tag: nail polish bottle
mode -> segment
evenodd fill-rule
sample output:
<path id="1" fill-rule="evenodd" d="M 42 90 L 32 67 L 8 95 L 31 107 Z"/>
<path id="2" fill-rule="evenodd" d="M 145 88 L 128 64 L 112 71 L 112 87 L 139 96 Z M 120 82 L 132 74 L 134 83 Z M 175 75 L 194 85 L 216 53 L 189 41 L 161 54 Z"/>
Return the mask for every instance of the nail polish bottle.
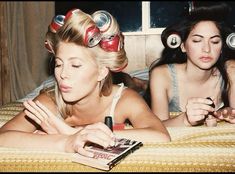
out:
<path id="1" fill-rule="evenodd" d="M 215 119 L 212 115 L 208 115 L 208 116 L 205 121 L 205 124 L 209 127 L 216 127 L 217 126 L 217 122 L 216 117 Z"/>

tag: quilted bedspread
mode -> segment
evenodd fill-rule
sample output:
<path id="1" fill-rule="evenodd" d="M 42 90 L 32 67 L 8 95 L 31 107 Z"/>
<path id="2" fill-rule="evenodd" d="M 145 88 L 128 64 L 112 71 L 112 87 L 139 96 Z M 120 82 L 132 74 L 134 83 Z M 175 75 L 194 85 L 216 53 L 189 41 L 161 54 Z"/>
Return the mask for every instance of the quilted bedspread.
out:
<path id="1" fill-rule="evenodd" d="M 113 168 L 109 172 L 235 172 L 235 125 L 224 122 L 220 122 L 216 127 L 197 126 L 195 127 L 167 127 L 173 141 L 166 143 L 158 143 L 144 142 L 144 146 L 129 155 Z M 0 147 L 0 172 L 20 172 L 24 171 L 29 172 L 64 172 L 103 172 L 100 170 L 72 162 L 72 154 L 67 153 L 31 150 L 29 149 L 25 150 L 13 148 L 8 148 Z M 23 109 L 21 103 L 15 103 L 17 102 L 5 105 L 0 108 L 0 126 L 1 126 L 16 114 Z"/>

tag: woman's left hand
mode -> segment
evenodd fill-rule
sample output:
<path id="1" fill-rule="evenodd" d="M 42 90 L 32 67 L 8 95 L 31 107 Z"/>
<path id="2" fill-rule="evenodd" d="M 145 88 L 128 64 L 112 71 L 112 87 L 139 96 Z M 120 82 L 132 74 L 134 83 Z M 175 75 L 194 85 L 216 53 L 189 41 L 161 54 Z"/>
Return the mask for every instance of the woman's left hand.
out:
<path id="1" fill-rule="evenodd" d="M 39 125 L 41 126 L 41 127 L 46 133 L 51 134 L 73 134 L 77 132 L 78 130 L 68 125 L 61 119 L 57 116 L 56 116 L 48 109 L 38 101 L 33 102 L 35 101 L 28 100 L 23 103 L 26 109 L 24 111 L 27 116 L 33 120 Z"/>
<path id="2" fill-rule="evenodd" d="M 230 123 L 231 123 L 235 124 L 235 109 L 230 107 L 224 107 L 226 108 L 219 109 L 219 110 L 214 112 L 214 116 L 218 119 L 220 120 L 224 120 Z"/>

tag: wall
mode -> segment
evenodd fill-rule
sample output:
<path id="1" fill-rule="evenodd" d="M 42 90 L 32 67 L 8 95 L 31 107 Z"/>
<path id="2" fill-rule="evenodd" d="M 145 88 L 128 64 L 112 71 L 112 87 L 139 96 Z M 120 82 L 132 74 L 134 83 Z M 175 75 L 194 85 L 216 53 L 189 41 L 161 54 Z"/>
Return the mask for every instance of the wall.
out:
<path id="1" fill-rule="evenodd" d="M 164 47 L 161 41 L 161 39 L 160 34 L 146 35 L 125 35 L 124 33 L 125 37 L 125 47 L 129 63 L 125 71 L 128 72 L 139 70 L 149 67 L 152 62 L 158 58 L 159 58 Z"/>

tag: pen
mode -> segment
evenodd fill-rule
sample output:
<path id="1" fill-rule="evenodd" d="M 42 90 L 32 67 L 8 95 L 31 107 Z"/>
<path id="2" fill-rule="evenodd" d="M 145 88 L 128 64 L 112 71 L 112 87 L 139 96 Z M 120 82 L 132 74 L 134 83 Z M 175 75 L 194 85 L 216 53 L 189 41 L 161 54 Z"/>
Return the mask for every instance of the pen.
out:
<path id="1" fill-rule="evenodd" d="M 105 123 L 111 130 L 112 132 L 113 130 L 113 126 L 112 117 L 110 116 L 106 116 L 105 119 Z"/>

